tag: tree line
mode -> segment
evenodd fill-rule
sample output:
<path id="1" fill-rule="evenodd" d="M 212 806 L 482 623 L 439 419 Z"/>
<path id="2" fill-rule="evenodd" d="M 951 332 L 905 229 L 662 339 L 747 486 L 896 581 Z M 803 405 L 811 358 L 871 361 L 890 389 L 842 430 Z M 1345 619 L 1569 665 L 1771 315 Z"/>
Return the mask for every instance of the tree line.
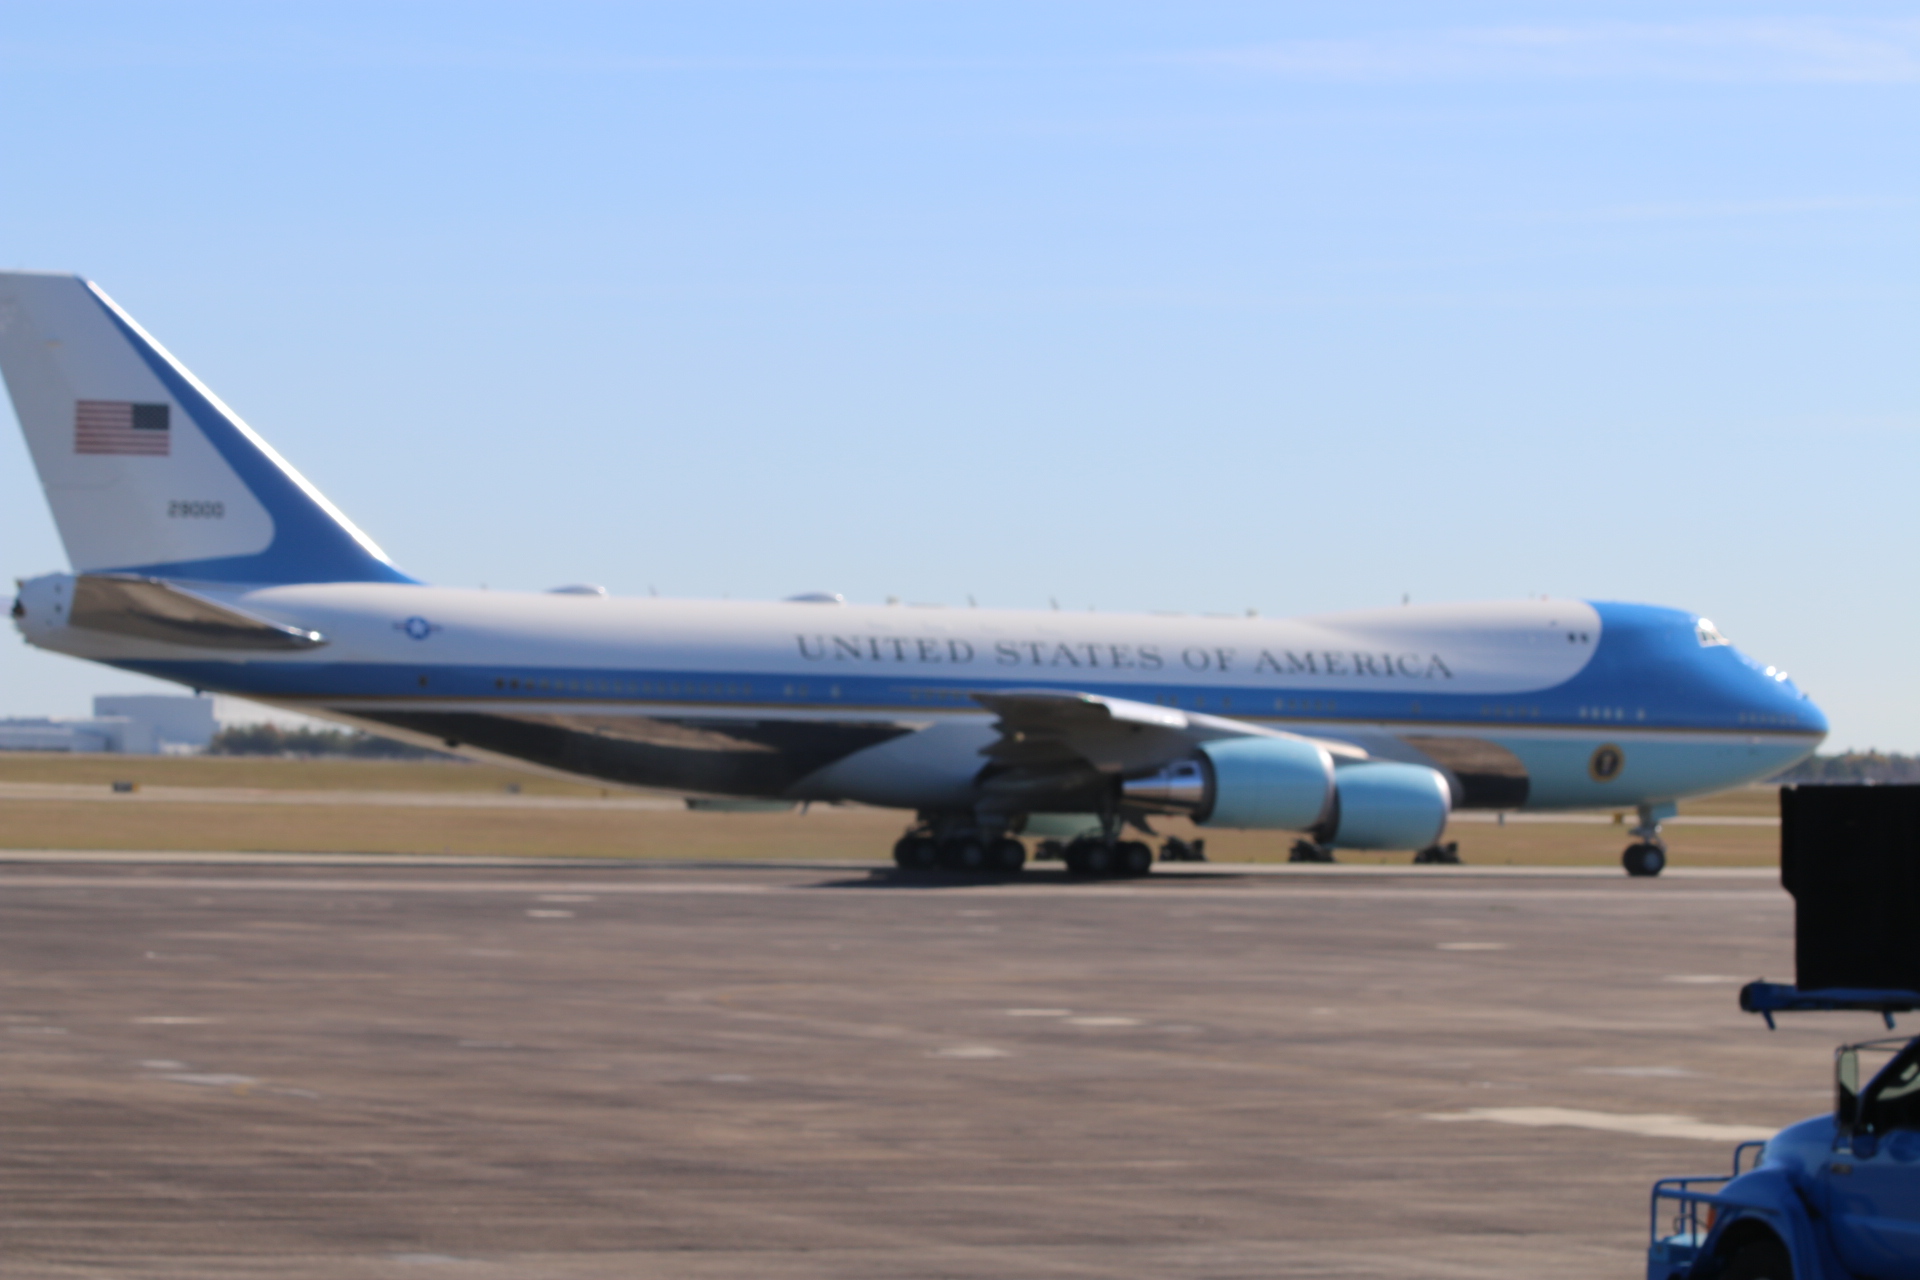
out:
<path id="1" fill-rule="evenodd" d="M 207 749 L 207 754 L 234 756 L 344 757 L 368 759 L 457 759 L 449 755 L 353 729 L 303 727 L 288 729 L 272 723 L 228 726 L 215 733 Z"/>
<path id="2" fill-rule="evenodd" d="M 1814 755 L 1770 780 L 1779 783 L 1920 783 L 1920 757 L 1871 750 L 1864 752 L 1849 751 L 1832 755 Z"/>

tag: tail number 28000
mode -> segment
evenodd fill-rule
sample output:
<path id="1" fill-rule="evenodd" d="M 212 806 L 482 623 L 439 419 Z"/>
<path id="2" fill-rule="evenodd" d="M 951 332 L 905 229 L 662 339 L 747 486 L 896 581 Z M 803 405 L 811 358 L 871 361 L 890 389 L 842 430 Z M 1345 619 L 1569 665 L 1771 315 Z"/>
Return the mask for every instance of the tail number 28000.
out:
<path id="1" fill-rule="evenodd" d="M 167 514 L 169 518 L 202 519 L 224 519 L 224 503 L 216 500 L 169 500 Z"/>

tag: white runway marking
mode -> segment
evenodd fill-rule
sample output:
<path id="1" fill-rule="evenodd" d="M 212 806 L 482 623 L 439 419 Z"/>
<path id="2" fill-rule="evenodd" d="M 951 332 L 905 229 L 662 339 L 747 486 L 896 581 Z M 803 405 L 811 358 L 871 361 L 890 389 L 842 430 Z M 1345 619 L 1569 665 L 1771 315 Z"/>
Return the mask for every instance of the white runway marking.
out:
<path id="1" fill-rule="evenodd" d="M 1424 1119 L 1446 1122 L 1477 1121 L 1532 1127 L 1569 1127 L 1658 1138 L 1674 1138 L 1724 1143 L 1768 1139 L 1776 1132 L 1773 1128 L 1707 1123 L 1689 1117 L 1666 1114 L 1620 1114 L 1547 1106 L 1528 1107 L 1474 1108 L 1461 1112 L 1425 1114 Z"/>
<path id="2" fill-rule="evenodd" d="M 1709 974 L 1683 974 L 1666 976 L 1661 980 L 1670 983 L 1696 985 L 1715 985 L 1743 983 L 1747 980 L 1734 976 Z"/>
<path id="3" fill-rule="evenodd" d="M 1008 1056 L 1006 1051 L 988 1046 L 970 1045 L 945 1048 L 934 1051 L 932 1056 L 961 1059 L 988 1059 Z"/>
<path id="4" fill-rule="evenodd" d="M 1086 1027 L 1116 1027 L 1140 1025 L 1140 1019 L 1118 1016 L 1085 1016 L 1068 1018 L 1067 1022 L 1071 1025 Z"/>
<path id="5" fill-rule="evenodd" d="M 525 914 L 531 918 L 546 919 L 572 918 L 576 915 L 572 911 L 561 909 L 528 909 Z"/>
<path id="6" fill-rule="evenodd" d="M 174 1082 L 205 1087 L 243 1087 L 259 1083 L 257 1078 L 238 1074 L 188 1073 L 177 1073 L 164 1075 L 164 1079 Z"/>
<path id="7" fill-rule="evenodd" d="M 134 1023 L 148 1025 L 194 1025 L 210 1023 L 217 1019 L 199 1016 L 172 1016 L 156 1015 L 133 1018 Z"/>

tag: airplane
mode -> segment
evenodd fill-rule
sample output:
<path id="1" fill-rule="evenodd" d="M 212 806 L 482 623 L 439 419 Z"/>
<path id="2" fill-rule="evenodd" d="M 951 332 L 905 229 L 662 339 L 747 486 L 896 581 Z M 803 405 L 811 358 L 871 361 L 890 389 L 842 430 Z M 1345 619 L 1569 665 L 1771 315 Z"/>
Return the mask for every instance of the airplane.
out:
<path id="1" fill-rule="evenodd" d="M 692 808 L 777 808 L 845 802 L 910 810 L 916 817 L 893 851 L 900 866 L 992 875 L 1019 871 L 1034 836 L 1075 875 L 1138 875 L 1153 868 L 1152 821 L 1177 815 L 1208 829 L 1263 830 L 1291 836 L 1294 861 L 1332 861 L 1336 850 L 1413 850 L 1417 862 L 1459 861 L 1441 837 L 1454 810 L 1635 809 L 1638 820 L 1622 862 L 1631 875 L 1657 875 L 1668 860 L 1661 828 L 1680 799 L 1768 777 L 1812 753 L 1828 731 L 1824 715 L 1784 672 L 1742 654 L 1706 619 L 1683 609 L 1559 599 L 1394 607 L 1292 619 L 861 605 L 818 591 L 775 602 L 618 597 L 586 584 L 533 593 L 427 585 L 411 577 L 97 286 L 72 273 L 0 272 L 0 367 L 73 570 L 21 580 L 11 616 L 29 644 L 202 690 L 232 694 L 465 756 L 685 797 Z M 1162 859 L 1192 856 L 1190 844 L 1169 838 Z"/>

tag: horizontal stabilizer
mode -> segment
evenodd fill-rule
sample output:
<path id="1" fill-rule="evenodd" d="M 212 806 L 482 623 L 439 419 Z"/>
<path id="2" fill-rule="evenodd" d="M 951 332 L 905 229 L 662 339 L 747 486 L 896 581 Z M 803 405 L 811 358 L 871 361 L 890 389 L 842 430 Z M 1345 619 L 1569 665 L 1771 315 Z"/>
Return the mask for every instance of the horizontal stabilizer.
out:
<path id="1" fill-rule="evenodd" d="M 311 649 L 327 643 L 320 633 L 279 624 L 164 581 L 129 575 L 81 575 L 75 581 L 69 626 L 198 648 L 279 651 Z"/>

